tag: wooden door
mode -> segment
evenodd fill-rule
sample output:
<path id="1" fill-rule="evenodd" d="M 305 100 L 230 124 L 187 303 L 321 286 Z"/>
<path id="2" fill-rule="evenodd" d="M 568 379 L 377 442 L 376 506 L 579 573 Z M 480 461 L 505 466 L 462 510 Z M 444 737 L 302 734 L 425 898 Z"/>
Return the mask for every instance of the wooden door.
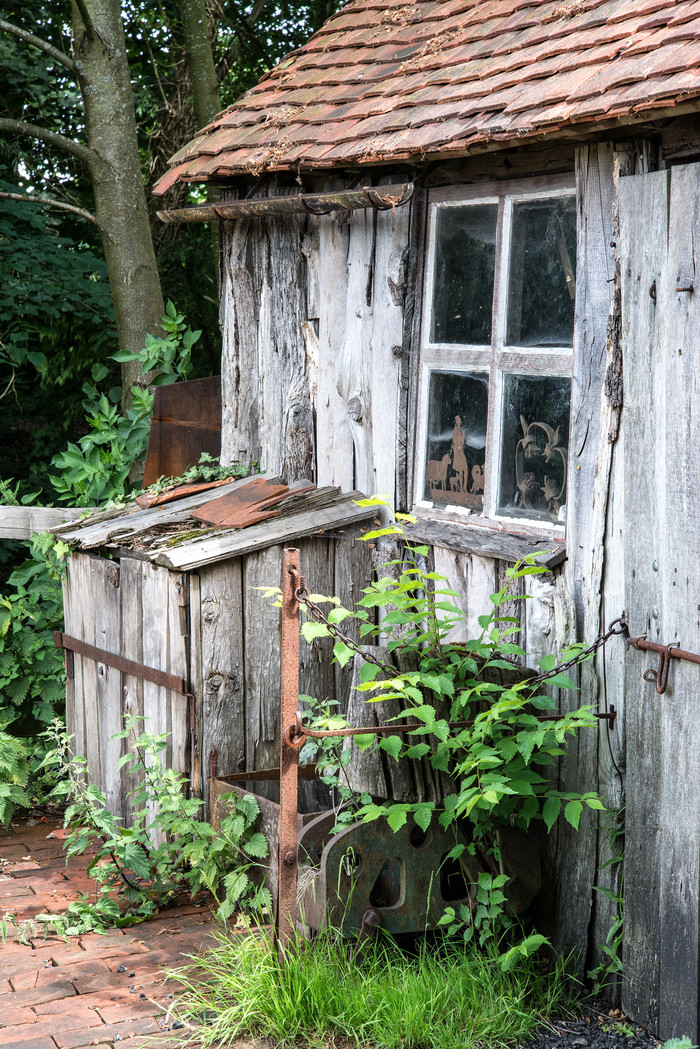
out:
<path id="1" fill-rule="evenodd" d="M 700 165 L 694 164 L 619 180 L 624 388 L 623 416 L 625 533 L 624 538 L 625 607 L 631 634 L 664 644 L 677 641 L 687 650 L 700 653 L 700 271 Z M 643 671 L 656 668 L 659 657 L 629 649 L 625 673 L 627 752 L 623 1006 L 629 1014 L 663 1038 L 686 1035 L 698 1041 L 699 978 L 700 794 L 700 665 L 673 660 L 667 693 L 658 695 L 654 684 L 643 680 Z"/>

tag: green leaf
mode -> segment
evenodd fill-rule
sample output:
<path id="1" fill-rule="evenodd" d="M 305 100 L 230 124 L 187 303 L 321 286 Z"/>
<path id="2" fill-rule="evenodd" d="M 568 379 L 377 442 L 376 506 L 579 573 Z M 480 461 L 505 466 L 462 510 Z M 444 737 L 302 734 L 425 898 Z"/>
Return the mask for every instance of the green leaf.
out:
<path id="1" fill-rule="evenodd" d="M 332 636 L 327 626 L 323 624 L 310 621 L 305 621 L 301 627 L 301 633 L 305 640 L 309 643 L 318 638 L 323 638 Z"/>
<path id="2" fill-rule="evenodd" d="M 375 743 L 376 736 L 371 734 L 362 734 L 353 736 L 353 740 L 360 751 L 364 751 L 370 748 Z"/>
<path id="3" fill-rule="evenodd" d="M 552 832 L 551 831 L 561 810 L 561 799 L 557 797 L 548 797 L 544 804 L 542 814 L 548 832 Z"/>
<path id="4" fill-rule="evenodd" d="M 341 667 L 345 667 L 354 657 L 354 652 L 343 642 L 338 641 L 334 644 L 333 653 L 335 658 Z"/>
<path id="5" fill-rule="evenodd" d="M 379 748 L 390 754 L 391 757 L 398 761 L 403 744 L 402 740 L 399 736 L 394 735 L 383 738 L 379 740 Z"/>
<path id="6" fill-rule="evenodd" d="M 583 807 L 581 801 L 571 801 L 565 806 L 564 815 L 566 820 L 574 829 L 578 830 L 579 822 Z"/>
<path id="7" fill-rule="evenodd" d="M 387 814 L 387 823 L 395 834 L 407 821 L 407 806 L 392 805 Z"/>

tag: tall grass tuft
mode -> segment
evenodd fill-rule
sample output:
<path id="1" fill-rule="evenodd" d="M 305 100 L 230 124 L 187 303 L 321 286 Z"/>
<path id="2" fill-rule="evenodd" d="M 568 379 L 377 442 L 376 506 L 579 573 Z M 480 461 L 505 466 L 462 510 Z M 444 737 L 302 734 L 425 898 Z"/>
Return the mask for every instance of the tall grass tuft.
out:
<path id="1" fill-rule="evenodd" d="M 423 946 L 411 957 L 384 940 L 369 945 L 360 963 L 352 960 L 350 948 L 329 931 L 309 943 L 301 938 L 282 966 L 268 936 L 219 936 L 217 945 L 191 970 L 175 974 L 186 990 L 178 999 L 176 1012 L 202 1047 L 224 1044 L 237 1037 L 255 1035 L 269 1038 L 279 1047 L 302 1043 L 313 1049 L 324 1049 L 340 1040 L 374 1049 L 468 1049 L 479 1046 L 497 1049 L 521 1040 L 534 1031 L 545 1017 L 568 1010 L 574 1003 L 575 991 L 561 961 L 548 968 L 531 957 L 504 973 L 496 954 L 450 942 L 431 949 Z"/>

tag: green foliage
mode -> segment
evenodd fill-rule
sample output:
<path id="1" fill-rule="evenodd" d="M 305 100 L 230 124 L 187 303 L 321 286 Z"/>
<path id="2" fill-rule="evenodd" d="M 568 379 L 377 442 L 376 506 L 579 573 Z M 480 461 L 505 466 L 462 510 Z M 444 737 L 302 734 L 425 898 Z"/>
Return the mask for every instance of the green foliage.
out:
<path id="1" fill-rule="evenodd" d="M 618 868 L 617 888 L 594 886 L 594 890 L 612 903 L 612 919 L 605 942 L 597 947 L 604 956 L 598 966 L 588 972 L 588 977 L 592 982 L 592 994 L 598 994 L 613 983 L 623 972 L 622 953 L 624 929 L 624 808 L 612 814 L 614 819 L 608 830 L 608 839 L 611 855 L 609 859 L 600 866 L 599 871 Z"/>
<path id="2" fill-rule="evenodd" d="M 507 584 L 491 596 L 492 610 L 479 618 L 480 636 L 465 643 L 449 643 L 447 634 L 464 615 L 455 603 L 456 593 L 447 587 L 445 578 L 424 568 L 429 548 L 410 544 L 403 527 L 414 518 L 398 513 L 394 524 L 365 533 L 364 540 L 399 539 L 404 555 L 385 566 L 393 570 L 365 588 L 354 609 L 343 608 L 335 598 L 325 620 L 314 614 L 300 629 L 308 642 L 327 637 L 334 640 L 334 658 L 344 666 L 357 648 L 341 630 L 353 619 L 365 644 L 389 636 L 385 643 L 400 665 L 416 668 L 403 672 L 365 662 L 357 689 L 371 701 L 396 699 L 404 712 L 396 717 L 397 729 L 405 718 L 417 726 L 409 731 L 380 739 L 364 728 L 355 738 L 362 749 L 382 750 L 393 760 L 422 757 L 455 782 L 455 789 L 438 808 L 434 803 L 401 804 L 377 803 L 368 798 L 356 798 L 342 780 L 342 770 L 350 755 L 336 743 L 307 740 L 304 756 L 319 759 L 325 780 L 336 783 L 345 807 L 338 822 L 386 818 L 394 831 L 404 824 L 410 812 L 423 829 L 435 818 L 444 826 L 459 825 L 469 827 L 470 848 L 499 861 L 498 828 L 506 823 L 526 829 L 537 819 L 550 831 L 561 814 L 576 829 L 584 809 L 601 810 L 605 807 L 595 793 L 561 792 L 546 775 L 564 753 L 566 740 L 597 723 L 588 706 L 560 715 L 553 714 L 554 700 L 524 675 L 520 681 L 512 658 L 527 655 L 513 639 L 517 632 L 517 620 L 502 611 L 514 598 L 510 588 L 515 581 L 547 571 L 532 556 L 507 571 Z M 446 917 L 446 926 L 463 929 L 465 939 L 492 940 L 508 922 L 502 876 L 485 875 L 479 883 L 475 908 Z M 567 675 L 557 671 L 553 655 L 539 661 L 551 684 L 567 688 L 575 687 Z M 347 727 L 345 720 L 327 711 L 315 715 L 313 725 L 329 729 Z M 583 653 L 582 646 L 574 646 L 559 655 L 563 663 Z M 390 507 L 378 497 L 361 501 L 359 505 Z M 318 604 L 317 594 L 308 599 Z"/>
<path id="3" fill-rule="evenodd" d="M 49 533 L 34 534 L 28 544 L 30 557 L 9 576 L 9 585 L 15 589 L 0 597 L 0 693 L 2 697 L 0 716 L 7 722 L 18 722 L 19 731 L 26 734 L 51 723 L 55 716 L 62 711 L 65 697 L 65 678 L 62 652 L 54 646 L 53 631 L 62 628 L 63 616 L 61 581 L 64 560 L 69 548 Z"/>
<path id="4" fill-rule="evenodd" d="M 52 465 L 58 472 L 51 476 L 52 483 L 61 500 L 75 506 L 97 506 L 122 502 L 131 490 L 130 477 L 134 464 L 146 456 L 153 407 L 153 394 L 135 385 L 131 389 L 132 404 L 124 413 L 118 405 L 122 392 L 120 387 L 113 388 L 108 394 L 99 393 L 96 385 L 108 375 L 108 369 L 103 364 L 94 364 L 92 371 L 93 384 L 84 385 L 86 418 L 90 431 L 52 460 Z M 146 336 L 146 348 L 138 354 L 117 353 L 113 359 L 118 361 L 139 360 L 144 368 L 155 373 L 153 384 L 165 384 L 185 377 L 190 365 L 192 347 L 201 333 L 192 331 L 169 301 L 167 311 L 161 318 L 166 337 Z"/>
<path id="5" fill-rule="evenodd" d="M 88 783 L 85 759 L 71 756 L 70 740 L 58 722 L 51 731 L 53 746 L 42 763 L 52 771 L 57 781 L 54 796 L 66 804 L 64 826 L 71 828 L 66 841 L 67 857 L 80 856 L 97 844 L 86 871 L 97 880 L 96 900 L 84 896 L 63 915 L 43 915 L 34 920 L 67 935 L 130 925 L 150 918 L 158 909 L 205 891 L 216 897 L 219 917 L 225 921 L 238 909 L 270 907 L 269 890 L 256 888 L 248 877 L 256 862 L 268 854 L 267 840 L 255 827 L 259 811 L 255 798 L 233 799 L 218 831 L 198 817 L 203 801 L 186 796 L 187 778 L 163 767 L 163 753 L 167 746 L 167 735 L 156 736 L 140 731 L 139 718 L 125 716 L 125 728 L 111 738 L 128 740 L 129 751 L 118 763 L 140 779 L 141 786 L 131 793 L 132 825 L 126 828 L 106 809 L 106 799 L 97 786 Z"/>
<path id="6" fill-rule="evenodd" d="M 371 1046 L 375 1049 L 476 1049 L 482 1045 L 500 1049 L 525 1042 L 545 1017 L 566 1011 L 573 1003 L 572 987 L 561 961 L 548 973 L 538 961 L 521 958 L 507 971 L 495 963 L 494 951 L 447 943 L 437 949 L 424 943 L 416 956 L 408 956 L 386 940 L 373 941 L 363 948 L 362 965 L 358 964 L 351 946 L 326 929 L 312 943 L 299 939 L 281 962 L 268 936 L 223 936 L 198 962 L 193 974 L 177 972 L 173 975 L 186 985 L 185 995 L 179 995 L 174 1008 L 198 1046 L 229 1045 L 241 1037 L 260 1036 L 283 1048 L 302 1044 L 317 1049 L 333 1045 Z"/>
<path id="7" fill-rule="evenodd" d="M 0 825 L 7 826 L 17 808 L 27 808 L 31 806 L 31 801 L 26 790 L 29 774 L 29 753 L 27 747 L 18 739 L 3 730 L 7 724 L 0 721 Z"/>
<path id="8" fill-rule="evenodd" d="M 218 458 L 203 452 L 197 465 L 190 467 L 178 478 L 161 476 L 157 481 L 143 489 L 143 492 L 155 495 L 160 494 L 187 484 L 231 478 L 240 478 L 246 476 L 248 472 L 248 468 L 237 462 L 227 465 L 221 465 Z M 133 492 L 133 497 L 140 493 Z"/>
<path id="9" fill-rule="evenodd" d="M 183 314 L 178 313 L 172 301 L 167 301 L 165 314 L 161 316 L 162 329 L 166 333 L 162 336 L 147 334 L 144 349 L 138 353 L 119 352 L 112 358 L 119 363 L 137 361 L 141 364 L 143 372 L 149 374 L 150 385 L 164 385 L 187 379 L 191 368 L 191 358 L 192 348 L 202 336 L 201 330 L 194 331 L 186 325 Z"/>
<path id="10" fill-rule="evenodd" d="M 684 1036 L 679 1038 L 677 1037 L 672 1038 L 665 1041 L 660 1049 L 698 1049 L 698 1047 L 691 1042 L 690 1038 Z"/>

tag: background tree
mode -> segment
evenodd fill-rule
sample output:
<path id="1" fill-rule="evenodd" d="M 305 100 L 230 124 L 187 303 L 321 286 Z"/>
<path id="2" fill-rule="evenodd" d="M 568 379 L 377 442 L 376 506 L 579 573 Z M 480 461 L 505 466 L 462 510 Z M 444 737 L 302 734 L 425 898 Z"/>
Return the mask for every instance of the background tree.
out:
<path id="1" fill-rule="evenodd" d="M 220 108 L 231 103 L 269 68 L 302 43 L 340 4 L 334 0 L 232 3 L 215 0 L 85 0 L 36 0 L 31 4 L 0 0 L 0 192 L 47 197 L 78 212 L 0 198 L 0 477 L 16 476 L 44 489 L 44 501 L 52 501 L 46 482 L 46 463 L 71 439 L 79 436 L 85 383 L 90 384 L 97 360 L 110 367 L 103 387 L 117 397 L 120 373 L 108 357 L 115 352 L 117 323 L 111 307 L 105 262 L 115 267 L 113 238 L 132 232 L 132 220 L 113 215 L 113 203 L 98 206 L 97 193 L 107 190 L 112 166 L 121 192 L 145 202 L 161 285 L 195 329 L 204 329 L 194 361 L 193 376 L 216 373 L 220 358 L 216 260 L 207 226 L 167 226 L 155 218 L 157 203 L 148 191 L 171 157 Z M 114 97 L 85 106 L 83 96 L 101 78 L 118 76 L 120 99 L 132 92 L 135 121 L 131 130 L 129 171 L 111 141 L 104 141 L 105 115 L 111 116 Z M 122 292 L 129 311 L 141 301 L 143 331 L 158 325 L 161 299 L 143 289 L 122 254 L 114 296 Z M 200 186 L 171 190 L 166 206 L 173 207 L 204 199 Z M 128 67 L 112 65 L 120 31 Z M 119 320 L 120 335 L 126 331 L 137 341 L 136 324 L 128 317 Z M 24 124 L 45 130 L 42 136 L 27 133 Z M 77 54 L 90 68 L 74 70 Z M 88 212 L 99 218 L 103 231 L 83 214 Z M 12 33 L 2 29 L 3 22 L 16 26 Z M 155 282 L 148 261 L 149 287 Z"/>

